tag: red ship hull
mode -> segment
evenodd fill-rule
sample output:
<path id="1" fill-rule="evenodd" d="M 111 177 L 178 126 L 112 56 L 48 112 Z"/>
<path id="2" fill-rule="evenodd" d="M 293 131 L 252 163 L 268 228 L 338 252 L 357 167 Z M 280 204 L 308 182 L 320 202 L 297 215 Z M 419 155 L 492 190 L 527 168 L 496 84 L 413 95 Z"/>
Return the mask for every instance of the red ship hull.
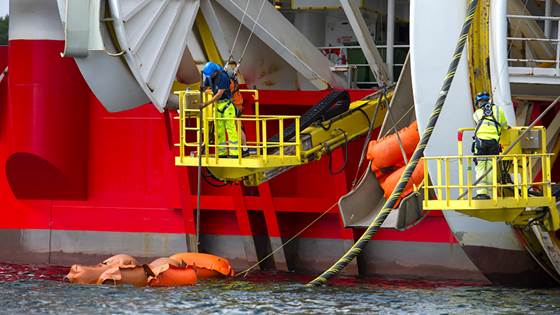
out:
<path id="1" fill-rule="evenodd" d="M 11 40 L 9 48 L 9 77 L 1 85 L 2 102 L 0 140 L 0 179 L 0 204 L 3 218 L 0 222 L 0 234 L 5 241 L 0 251 L 2 261 L 60 264 L 95 261 L 112 253 L 124 252 L 140 257 L 162 256 L 187 250 L 187 236 L 195 234 L 196 170 L 174 167 L 174 121 L 148 104 L 137 109 L 119 113 L 108 113 L 90 91 L 72 60 L 58 57 L 64 42 L 59 40 Z M 349 145 L 349 161 L 344 171 L 337 175 L 329 175 L 327 158 L 290 171 L 257 188 L 250 188 L 235 184 L 219 188 L 203 184 L 200 250 L 227 257 L 238 270 L 251 265 L 306 226 L 347 192 L 355 174 L 362 141 L 358 140 Z M 462 251 L 441 213 L 434 212 L 418 225 L 404 232 L 383 229 L 369 245 L 363 255 L 345 271 L 349 274 L 378 275 L 396 277 L 481 280 L 485 279 Z M 338 258 L 361 232 L 343 228 L 338 212 L 336 208 L 304 232 L 292 243 L 263 263 L 260 267 L 303 272 L 319 272 Z M 322 92 L 261 91 L 261 105 L 264 112 L 301 114 L 323 96 Z M 331 153 L 334 165 L 342 165 L 345 157 L 341 149 Z M 2 48 L 0 64 L 6 63 L 7 48 Z M 366 91 L 352 92 L 353 99 L 361 98 Z M 34 158 L 30 159 L 18 158 L 24 153 Z"/>

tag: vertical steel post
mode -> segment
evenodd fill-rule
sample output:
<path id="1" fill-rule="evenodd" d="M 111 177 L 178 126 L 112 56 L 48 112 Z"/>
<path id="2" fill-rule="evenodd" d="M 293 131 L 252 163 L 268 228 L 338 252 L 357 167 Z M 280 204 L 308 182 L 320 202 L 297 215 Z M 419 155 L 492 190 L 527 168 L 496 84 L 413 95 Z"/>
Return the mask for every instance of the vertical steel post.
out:
<path id="1" fill-rule="evenodd" d="M 370 68 L 376 79 L 379 86 L 387 86 L 390 80 L 386 66 L 372 38 L 369 30 L 358 6 L 354 0 L 340 0 L 341 5 L 346 15 L 358 42 L 362 50 Z"/>
<path id="2" fill-rule="evenodd" d="M 386 55 L 386 62 L 388 69 L 388 74 L 390 82 L 394 82 L 394 41 L 395 19 L 395 0 L 387 0 L 387 32 Z"/>
<path id="3" fill-rule="evenodd" d="M 552 21 L 548 19 L 545 19 L 544 22 L 544 33 L 545 37 L 550 39 L 551 37 L 551 30 L 552 30 L 551 26 Z M 552 0 L 545 0 L 545 15 L 546 17 L 550 17 L 552 12 Z"/>
<path id="4" fill-rule="evenodd" d="M 557 34 L 556 51 L 556 71 L 558 76 L 560 76 L 560 19 L 558 22 Z"/>
<path id="5" fill-rule="evenodd" d="M 197 131 L 198 137 L 198 156 L 197 179 L 197 199 L 196 222 L 196 249 L 197 253 L 200 243 L 200 215 L 201 209 L 200 205 L 201 201 L 201 180 L 202 176 L 201 172 L 202 168 L 202 139 L 201 130 L 202 123 L 197 124 L 199 127 Z M 199 108 L 199 123 L 203 118 L 203 109 L 202 105 L 204 104 L 204 93 L 203 89 L 204 79 L 201 73 L 200 99 L 201 101 Z"/>

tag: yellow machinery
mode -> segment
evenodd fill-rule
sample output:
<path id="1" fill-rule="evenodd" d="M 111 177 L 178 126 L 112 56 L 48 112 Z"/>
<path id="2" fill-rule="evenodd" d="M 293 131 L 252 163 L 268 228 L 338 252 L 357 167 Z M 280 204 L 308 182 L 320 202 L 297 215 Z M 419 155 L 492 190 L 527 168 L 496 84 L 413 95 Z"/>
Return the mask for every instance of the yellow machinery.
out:
<path id="1" fill-rule="evenodd" d="M 205 107 L 201 118 L 199 107 L 201 100 L 200 91 L 183 91 L 175 92 L 179 97 L 179 156 L 176 157 L 175 164 L 179 166 L 198 166 L 198 155 L 202 154 L 201 166 L 207 168 L 219 180 L 242 181 L 249 186 L 255 186 L 270 179 L 288 169 L 315 160 L 361 135 L 369 131 L 371 120 L 375 115 L 374 127 L 380 126 L 386 113 L 386 106 L 393 92 L 389 92 L 383 97 L 373 96 L 369 99 L 352 102 L 347 111 L 335 117 L 300 130 L 300 116 L 280 115 L 261 115 L 259 109 L 259 95 L 257 90 L 240 90 L 253 95 L 255 107 L 255 115 L 244 115 L 235 119 L 240 140 L 242 123 L 246 130 L 255 135 L 254 139 L 247 140 L 246 144 L 236 143 L 238 153 L 244 147 L 250 149 L 254 154 L 244 157 L 240 155 L 236 158 L 219 158 L 217 152 L 218 145 L 204 139 L 216 139 L 216 129 L 211 127 L 219 119 L 214 114 L 213 106 Z M 284 131 L 290 126 L 295 127 L 294 137 L 285 138 Z M 205 100 L 210 97 L 211 93 L 205 93 L 201 96 Z M 198 151 L 199 141 L 202 141 L 202 152 Z M 379 103 L 378 115 L 373 114 Z M 221 147 L 230 148 L 230 143 Z M 277 132 L 278 137 L 270 137 Z"/>
<path id="2" fill-rule="evenodd" d="M 555 199 L 552 195 L 551 164 L 551 154 L 546 152 L 546 131 L 544 127 L 534 127 L 523 138 L 508 154 L 497 156 L 485 156 L 463 155 L 463 133 L 474 132 L 474 128 L 464 128 L 459 130 L 458 156 L 424 157 L 424 173 L 428 175 L 428 168 L 435 169 L 436 175 L 430 184 L 429 176 L 425 176 L 423 184 L 423 210 L 454 210 L 490 221 L 501 221 L 510 223 L 516 226 L 525 226 L 540 222 L 547 231 L 557 231 L 560 227 L 559 217 Z M 474 184 L 476 180 L 476 175 L 474 171 L 474 158 L 484 158 L 492 160 L 493 170 L 489 175 L 492 179 L 492 185 Z M 502 147 L 507 148 L 527 127 L 517 127 L 506 130 L 501 138 Z M 476 188 L 486 187 L 491 193 L 490 200 L 477 200 L 473 198 Z M 535 176 L 534 170 L 540 168 L 540 176 Z"/>

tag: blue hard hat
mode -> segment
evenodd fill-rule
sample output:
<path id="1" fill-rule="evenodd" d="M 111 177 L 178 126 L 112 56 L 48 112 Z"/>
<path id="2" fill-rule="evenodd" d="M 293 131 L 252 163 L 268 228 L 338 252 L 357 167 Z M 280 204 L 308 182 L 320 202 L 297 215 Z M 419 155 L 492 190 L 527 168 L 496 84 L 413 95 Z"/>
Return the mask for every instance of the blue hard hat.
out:
<path id="1" fill-rule="evenodd" d="M 482 101 L 488 101 L 490 100 L 490 96 L 488 92 L 484 91 L 477 94 L 476 97 L 475 101 L 477 102 Z"/>
<path id="2" fill-rule="evenodd" d="M 214 72 L 223 70 L 221 69 L 223 68 L 219 65 L 213 62 L 207 62 L 204 66 L 202 70 L 202 72 L 205 76 L 210 77 Z"/>

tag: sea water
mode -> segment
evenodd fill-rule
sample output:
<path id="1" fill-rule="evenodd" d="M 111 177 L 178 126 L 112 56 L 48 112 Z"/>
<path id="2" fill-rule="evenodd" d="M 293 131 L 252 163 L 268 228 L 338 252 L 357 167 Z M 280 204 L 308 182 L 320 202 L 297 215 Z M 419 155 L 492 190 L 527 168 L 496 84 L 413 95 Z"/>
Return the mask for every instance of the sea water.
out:
<path id="1" fill-rule="evenodd" d="M 60 281 L 69 268 L 21 265 L 0 264 L 0 313 L 5 314 L 208 314 L 216 313 L 233 314 L 323 314 L 327 313 L 348 314 L 374 313 L 391 314 L 513 314 L 560 314 L 560 289 L 527 289 L 487 286 L 475 283 L 420 281 L 409 280 L 405 281 L 372 279 L 364 280 L 343 279 L 334 281 L 331 285 L 318 288 L 306 288 L 303 284 L 311 278 L 287 274 L 255 273 L 246 278 L 201 282 L 194 286 L 174 288 L 137 288 L 129 286 L 117 286 L 75 285 Z"/>

